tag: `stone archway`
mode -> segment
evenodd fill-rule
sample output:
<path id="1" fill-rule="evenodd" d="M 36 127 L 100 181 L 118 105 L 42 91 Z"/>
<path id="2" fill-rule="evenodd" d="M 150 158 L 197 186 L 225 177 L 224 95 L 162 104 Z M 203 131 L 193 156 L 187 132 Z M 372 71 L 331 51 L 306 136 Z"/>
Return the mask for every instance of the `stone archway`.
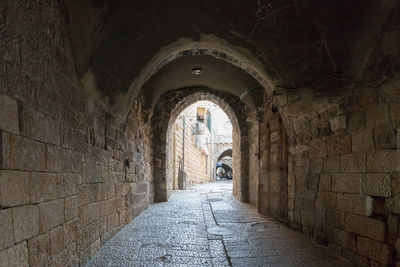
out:
<path id="1" fill-rule="evenodd" d="M 172 190 L 171 175 L 168 164 L 169 150 L 169 142 L 168 137 L 172 126 L 177 117 L 185 108 L 194 103 L 201 100 L 207 100 L 219 105 L 222 110 L 227 114 L 233 125 L 233 152 L 234 170 L 237 178 L 233 186 L 233 193 L 240 201 L 248 201 L 248 141 L 247 116 L 249 112 L 248 108 L 242 103 L 238 97 L 226 92 L 218 91 L 202 87 L 201 88 L 191 87 L 165 92 L 159 99 L 156 104 L 151 122 L 151 126 L 153 135 L 153 163 L 155 202 L 167 201 Z"/>
<path id="2" fill-rule="evenodd" d="M 219 154 L 217 159 L 218 161 L 225 157 L 229 156 L 232 157 L 232 150 L 233 149 L 229 148 L 220 153 L 217 154 Z"/>

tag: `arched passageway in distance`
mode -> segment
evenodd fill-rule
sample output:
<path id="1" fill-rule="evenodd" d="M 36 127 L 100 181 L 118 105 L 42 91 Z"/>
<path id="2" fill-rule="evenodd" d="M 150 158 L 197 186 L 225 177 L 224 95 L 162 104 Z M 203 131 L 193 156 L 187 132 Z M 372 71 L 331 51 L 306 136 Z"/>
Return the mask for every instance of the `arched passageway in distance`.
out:
<path id="1" fill-rule="evenodd" d="M 224 163 L 217 163 L 216 167 L 216 171 L 217 177 L 222 178 L 232 179 L 232 168 L 228 165 Z M 221 171 L 222 173 L 224 175 L 220 175 Z M 219 170 L 220 168 L 221 170 L 220 172 Z"/>
<path id="2" fill-rule="evenodd" d="M 219 154 L 218 158 L 217 159 L 218 161 L 224 158 L 225 157 L 232 157 L 232 149 L 228 149 Z"/>
<path id="3" fill-rule="evenodd" d="M 226 92 L 218 91 L 204 87 L 192 87 L 168 91 L 161 96 L 155 106 L 151 124 L 153 136 L 154 184 L 155 202 L 167 201 L 172 191 L 172 174 L 170 166 L 170 161 L 169 142 L 168 137 L 173 123 L 181 112 L 190 105 L 200 100 L 207 100 L 216 104 L 225 112 L 232 123 L 233 127 L 233 147 L 232 152 L 234 172 L 236 176 L 233 186 L 233 193 L 240 201 L 248 201 L 248 140 L 247 117 L 249 113 L 249 109 L 240 101 L 239 97 Z"/>

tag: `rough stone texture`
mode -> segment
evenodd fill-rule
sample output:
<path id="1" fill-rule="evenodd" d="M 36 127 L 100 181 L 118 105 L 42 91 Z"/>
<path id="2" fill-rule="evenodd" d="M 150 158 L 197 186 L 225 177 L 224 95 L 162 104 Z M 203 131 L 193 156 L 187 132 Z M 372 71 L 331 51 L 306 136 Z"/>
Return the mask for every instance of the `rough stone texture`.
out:
<path id="1" fill-rule="evenodd" d="M 282 224 L 267 219 L 247 204 L 240 203 L 231 196 L 232 182 L 217 182 L 193 186 L 187 191 L 173 191 L 168 202 L 152 205 L 103 246 L 88 264 L 88 266 L 113 266 L 117 265 L 158 266 L 246 266 L 250 264 L 254 266 L 266 266 L 275 264 L 312 266 L 316 265 L 351 266 L 351 264 L 332 255 L 323 247 L 312 242 L 309 238 L 302 234 L 287 228 Z"/>
<path id="2" fill-rule="evenodd" d="M 0 210 L 0 250 L 10 247 L 14 244 L 13 228 L 12 219 L 12 212 L 11 208 L 6 210 Z"/>
<path id="3" fill-rule="evenodd" d="M 385 223 L 382 221 L 376 219 L 363 217 L 361 216 L 350 214 L 346 214 L 345 219 L 345 229 L 348 231 L 379 241 L 384 241 L 385 237 Z"/>
<path id="4" fill-rule="evenodd" d="M 29 266 L 28 261 L 28 253 L 27 244 L 25 240 L 24 242 L 23 242 L 5 250 L 1 251 L 0 252 L 0 266 L 7 266 L 20 267 Z"/>
<path id="5" fill-rule="evenodd" d="M 353 193 L 361 193 L 361 175 L 357 174 L 336 174 L 332 175 L 332 191 L 336 192 Z"/>
<path id="6" fill-rule="evenodd" d="M 21 205 L 25 205 L 30 203 L 30 174 L 26 172 L 10 171 L 0 170 L 0 207 L 11 207 Z"/>
<path id="7" fill-rule="evenodd" d="M 17 243 L 23 240 L 27 240 L 39 234 L 39 211 L 37 206 L 30 205 L 28 206 L 22 206 L 14 208 L 13 207 L 12 214 L 14 230 L 14 239 L 16 243 Z"/>
<path id="8" fill-rule="evenodd" d="M 387 245 L 383 243 L 379 242 L 366 238 L 362 237 L 358 237 L 357 248 L 357 252 L 361 255 L 365 256 L 374 260 L 378 262 L 383 265 L 387 265 L 389 261 L 390 255 L 390 251 Z"/>
<path id="9" fill-rule="evenodd" d="M 7 132 L 15 134 L 19 134 L 18 116 L 18 112 L 17 103 L 16 101 L 6 96 L 2 95 L 0 95 L 0 129 L 1 129 Z"/>
<path id="10" fill-rule="evenodd" d="M 40 235 L 28 241 L 29 261 L 29 265 L 32 266 L 44 266 L 48 265 L 50 260 L 49 255 L 50 251 L 49 246 L 49 234 L 43 234 L 45 235 Z"/>
<path id="11" fill-rule="evenodd" d="M 371 153 L 367 155 L 367 171 L 372 172 L 385 172 L 400 171 L 400 151 L 398 150 L 378 150 L 377 152 Z"/>
<path id="12" fill-rule="evenodd" d="M 385 197 L 389 197 L 392 195 L 391 188 L 391 179 L 389 174 L 367 174 L 362 176 L 362 193 L 368 195 L 372 196 Z"/>
<path id="13" fill-rule="evenodd" d="M 64 221 L 64 201 L 62 200 L 53 200 L 55 201 L 51 201 L 39 204 L 40 224 L 40 233 L 44 233 L 56 226 L 62 224 Z"/>
<path id="14" fill-rule="evenodd" d="M 356 194 L 338 194 L 337 201 L 337 209 L 340 210 L 357 214 L 365 216 L 369 216 L 372 214 L 373 210 L 373 203 L 374 205 L 373 198 L 370 198 L 372 197 Z"/>

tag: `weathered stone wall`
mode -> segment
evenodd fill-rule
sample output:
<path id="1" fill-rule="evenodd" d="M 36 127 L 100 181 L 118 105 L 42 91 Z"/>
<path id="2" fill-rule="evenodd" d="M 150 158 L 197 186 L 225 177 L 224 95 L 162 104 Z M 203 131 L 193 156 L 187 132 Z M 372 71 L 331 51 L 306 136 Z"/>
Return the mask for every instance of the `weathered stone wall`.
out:
<path id="1" fill-rule="evenodd" d="M 186 120 L 185 127 L 185 143 L 184 170 L 186 173 L 186 185 L 187 187 L 193 184 L 198 184 L 208 182 L 212 180 L 212 176 L 210 174 L 210 167 L 209 156 L 204 155 L 200 149 L 195 144 L 195 137 L 192 133 L 192 129 L 193 125 L 189 120 Z M 174 157 L 173 162 L 174 162 L 173 189 L 178 189 L 178 181 L 179 159 L 183 158 L 182 148 L 183 146 L 183 142 L 182 138 L 183 130 L 182 119 L 178 119 L 175 123 L 171 134 L 173 139 L 172 145 L 174 150 L 172 156 Z"/>
<path id="2" fill-rule="evenodd" d="M 340 254 L 364 264 L 393 264 L 395 251 L 394 246 L 397 239 L 399 215 L 398 194 L 398 179 L 400 168 L 400 152 L 396 148 L 394 136 L 398 139 L 399 115 L 399 107 L 393 96 L 399 95 L 398 81 L 391 80 L 382 85 L 376 90 L 370 87 L 357 85 L 354 91 L 363 93 L 353 94 L 308 114 L 301 110 L 297 110 L 290 105 L 290 98 L 281 109 L 286 119 L 284 123 L 288 126 L 289 138 L 288 196 L 288 211 L 289 225 L 336 249 Z M 393 95 L 388 100 L 387 95 Z"/>
<path id="3" fill-rule="evenodd" d="M 115 117 L 107 111 L 106 107 L 84 92 L 76 77 L 72 60 L 66 12 L 60 1 L 8 1 L 0 4 L 0 63 L 0 264 L 6 266 L 62 266 L 82 264 L 106 241 L 144 209 L 152 199 L 149 132 L 141 119 L 140 104 L 134 105 L 126 122 Z"/>

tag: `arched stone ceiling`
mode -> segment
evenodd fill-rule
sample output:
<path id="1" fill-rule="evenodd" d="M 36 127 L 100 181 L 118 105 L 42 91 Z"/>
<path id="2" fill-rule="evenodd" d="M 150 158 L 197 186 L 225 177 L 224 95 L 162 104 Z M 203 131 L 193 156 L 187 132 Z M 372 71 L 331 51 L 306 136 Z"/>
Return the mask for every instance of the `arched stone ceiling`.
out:
<path id="1" fill-rule="evenodd" d="M 203 86 L 215 89 L 229 92 L 240 97 L 245 91 L 258 85 L 258 82 L 247 73 L 241 69 L 230 64 L 222 60 L 220 60 L 208 55 L 200 55 L 196 56 L 186 56 L 173 61 L 158 72 L 145 84 L 143 90 L 146 100 L 146 106 L 152 108 L 157 100 L 165 91 L 180 88 L 198 86 Z M 248 106 L 253 107 L 260 104 L 261 99 L 259 95 L 260 90 L 255 90 L 243 97 L 243 100 Z M 191 70 L 195 67 L 201 67 L 204 71 L 199 75 L 193 75 Z"/>
<path id="2" fill-rule="evenodd" d="M 224 151 L 218 156 L 218 161 L 224 158 L 225 157 L 232 157 L 232 149 L 228 149 Z"/>
<path id="3" fill-rule="evenodd" d="M 148 62 L 164 48 L 182 38 L 194 41 L 200 41 L 203 35 L 215 36 L 259 61 L 273 85 L 278 85 L 285 90 L 296 89 L 314 85 L 314 89 L 322 92 L 346 87 L 351 80 L 332 80 L 331 74 L 339 73 L 354 78 L 361 75 L 369 59 L 370 52 L 373 48 L 388 16 L 398 0 L 377 1 L 373 0 L 358 1 L 274 0 L 218 0 L 205 0 L 201 1 L 187 0 L 171 0 L 167 1 L 155 0 L 140 1 L 96 0 L 65 0 L 69 12 L 72 40 L 77 71 L 86 88 L 99 92 L 116 106 L 115 95 L 124 95 L 129 91 L 136 90 L 134 82 Z"/>

